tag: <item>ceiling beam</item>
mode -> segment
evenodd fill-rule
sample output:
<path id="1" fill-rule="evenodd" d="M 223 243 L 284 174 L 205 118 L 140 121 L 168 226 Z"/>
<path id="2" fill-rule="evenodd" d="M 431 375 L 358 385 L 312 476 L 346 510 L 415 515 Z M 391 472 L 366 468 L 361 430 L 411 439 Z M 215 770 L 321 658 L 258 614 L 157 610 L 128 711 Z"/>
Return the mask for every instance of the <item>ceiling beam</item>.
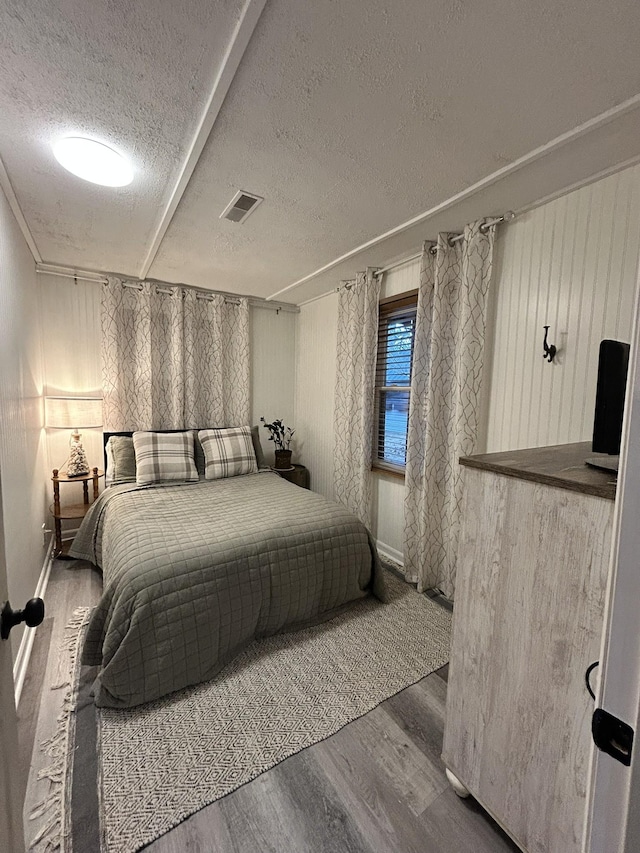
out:
<path id="1" fill-rule="evenodd" d="M 161 245 L 163 239 L 197 164 L 238 68 L 267 0 L 247 0 L 232 37 L 208 98 L 206 105 L 176 182 L 172 190 L 156 227 L 152 241 L 139 272 L 139 279 L 145 279 Z"/>
<path id="2" fill-rule="evenodd" d="M 513 174 L 528 167 L 552 153 L 609 124 L 640 108 L 640 93 L 535 149 L 428 210 L 343 254 L 321 267 L 266 297 L 267 300 L 280 298 L 308 282 L 321 276 L 328 271 L 366 250 L 370 249 L 427 221 L 468 199 Z M 577 184 L 574 183 L 571 189 L 592 181 L 591 177 Z M 516 204 L 512 205 L 519 215 L 526 208 L 518 208 Z M 555 195 L 563 194 L 568 191 L 566 187 Z M 617 172 L 619 165 L 608 170 Z M 627 162 L 638 162 L 636 158 Z M 457 227 L 461 227 L 466 223 L 462 222 Z M 527 209 L 535 205 L 527 205 Z M 487 211 L 488 214 L 496 211 Z"/>
<path id="3" fill-rule="evenodd" d="M 1 158 L 0 159 L 0 186 L 14 215 L 19 227 L 36 263 L 40 263 L 42 258 L 36 244 L 25 218 L 15 193 L 7 172 Z"/>

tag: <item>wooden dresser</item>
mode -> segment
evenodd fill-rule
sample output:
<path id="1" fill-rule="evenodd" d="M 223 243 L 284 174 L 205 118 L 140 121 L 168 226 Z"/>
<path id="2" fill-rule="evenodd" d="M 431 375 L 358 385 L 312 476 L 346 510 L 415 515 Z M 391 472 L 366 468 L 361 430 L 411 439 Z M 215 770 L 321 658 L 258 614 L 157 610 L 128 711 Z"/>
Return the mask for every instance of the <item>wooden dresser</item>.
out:
<path id="1" fill-rule="evenodd" d="M 592 456 L 589 443 L 584 443 L 465 458 L 465 496 L 458 563 L 443 758 L 447 768 L 474 797 L 526 853 L 581 853 L 592 750 L 590 725 L 594 704 L 585 687 L 584 675 L 588 665 L 599 658 L 611 540 L 616 480 L 611 474 L 585 466 L 584 459 Z"/>

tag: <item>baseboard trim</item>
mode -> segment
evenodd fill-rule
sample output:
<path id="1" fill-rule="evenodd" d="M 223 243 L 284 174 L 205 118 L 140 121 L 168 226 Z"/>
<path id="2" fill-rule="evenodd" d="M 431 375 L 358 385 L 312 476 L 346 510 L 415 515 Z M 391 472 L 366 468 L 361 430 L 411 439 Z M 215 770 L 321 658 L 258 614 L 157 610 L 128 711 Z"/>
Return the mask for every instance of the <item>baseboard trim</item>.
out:
<path id="1" fill-rule="evenodd" d="M 404 556 L 402 552 L 395 549 L 379 540 L 376 540 L 376 545 L 379 552 L 382 556 L 387 557 L 402 566 L 404 565 Z"/>
<path id="2" fill-rule="evenodd" d="M 29 663 L 37 628 L 31 629 L 25 628 L 13 668 L 14 690 L 16 708 L 18 707 Z M 53 538 L 51 535 L 38 582 L 33 597 L 44 598 L 49 580 L 53 558 Z"/>
<path id="3" fill-rule="evenodd" d="M 61 537 L 63 542 L 73 540 L 77 534 L 80 528 L 78 526 L 77 528 L 64 530 Z"/>

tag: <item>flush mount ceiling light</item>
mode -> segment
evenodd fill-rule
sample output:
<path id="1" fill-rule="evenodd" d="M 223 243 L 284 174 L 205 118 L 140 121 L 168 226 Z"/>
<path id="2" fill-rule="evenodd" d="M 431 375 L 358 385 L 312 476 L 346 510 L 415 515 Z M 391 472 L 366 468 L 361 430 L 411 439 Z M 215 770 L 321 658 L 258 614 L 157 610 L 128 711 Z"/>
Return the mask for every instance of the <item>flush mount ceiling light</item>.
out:
<path id="1" fill-rule="evenodd" d="M 54 154 L 59 163 L 71 173 L 85 180 L 105 186 L 116 187 L 128 185 L 133 179 L 133 168 L 126 158 L 113 149 L 106 145 L 91 139 L 79 137 L 66 137 L 53 144 Z"/>

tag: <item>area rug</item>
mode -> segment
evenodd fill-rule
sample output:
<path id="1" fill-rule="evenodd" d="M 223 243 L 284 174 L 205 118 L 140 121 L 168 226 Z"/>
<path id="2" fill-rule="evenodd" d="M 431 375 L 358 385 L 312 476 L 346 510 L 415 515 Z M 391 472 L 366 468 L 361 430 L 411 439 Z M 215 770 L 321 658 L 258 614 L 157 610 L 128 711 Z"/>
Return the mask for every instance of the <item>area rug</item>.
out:
<path id="1" fill-rule="evenodd" d="M 55 674 L 49 689 L 58 693 L 57 705 L 58 709 L 57 724 L 53 734 L 39 744 L 46 761 L 41 770 L 31 767 L 25 803 L 32 802 L 32 808 L 28 810 L 28 826 L 29 853 L 48 853 L 59 850 L 63 853 L 70 849 L 69 842 L 71 831 L 71 777 L 73 758 L 79 675 L 81 670 L 78 653 L 90 618 L 91 609 L 86 607 L 75 610 L 71 619 L 65 627 L 61 643 L 58 649 L 58 660 Z"/>
<path id="2" fill-rule="evenodd" d="M 102 853 L 134 853 L 178 825 L 184 819 L 260 775 L 288 757 L 332 735 L 391 696 L 444 665 L 449 657 L 451 613 L 388 572 L 384 573 L 390 599 L 387 605 L 369 597 L 333 619 L 317 626 L 255 642 L 243 652 L 212 681 L 134 709 L 98 709 L 100 830 Z"/>

